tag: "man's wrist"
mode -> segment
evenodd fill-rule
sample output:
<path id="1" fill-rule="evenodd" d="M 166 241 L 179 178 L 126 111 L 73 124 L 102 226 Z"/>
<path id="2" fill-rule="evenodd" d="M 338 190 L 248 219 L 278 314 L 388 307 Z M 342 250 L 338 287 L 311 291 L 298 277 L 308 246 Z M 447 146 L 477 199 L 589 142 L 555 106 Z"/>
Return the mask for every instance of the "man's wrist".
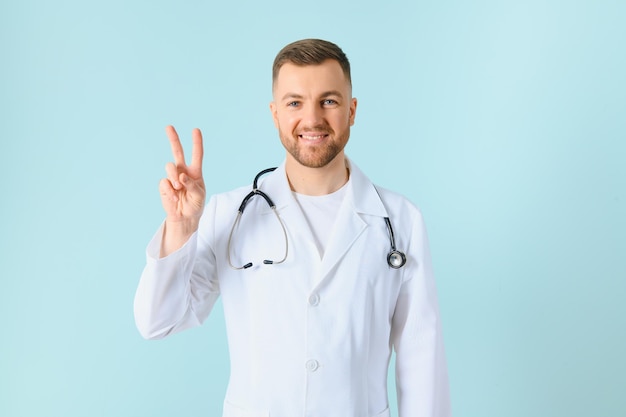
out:
<path id="1" fill-rule="evenodd" d="M 171 221 L 165 220 L 163 235 L 160 253 L 160 257 L 165 257 L 181 248 L 197 230 L 198 228 L 199 221 Z"/>

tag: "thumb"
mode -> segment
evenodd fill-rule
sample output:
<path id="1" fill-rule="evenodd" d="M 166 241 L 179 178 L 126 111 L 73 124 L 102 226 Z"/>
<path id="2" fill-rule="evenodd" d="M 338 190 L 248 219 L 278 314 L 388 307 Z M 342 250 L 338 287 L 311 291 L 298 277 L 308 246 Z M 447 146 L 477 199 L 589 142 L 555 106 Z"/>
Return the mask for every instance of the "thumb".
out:
<path id="1" fill-rule="evenodd" d="M 196 185 L 196 181 L 187 174 L 182 172 L 179 176 L 179 180 L 187 189 L 192 188 Z"/>
<path id="2" fill-rule="evenodd" d="M 204 198 L 203 191 L 202 182 L 200 178 L 200 180 L 191 178 L 190 176 L 185 173 L 180 173 L 179 180 L 183 185 L 189 194 L 193 195 L 197 195 L 197 197 Z"/>

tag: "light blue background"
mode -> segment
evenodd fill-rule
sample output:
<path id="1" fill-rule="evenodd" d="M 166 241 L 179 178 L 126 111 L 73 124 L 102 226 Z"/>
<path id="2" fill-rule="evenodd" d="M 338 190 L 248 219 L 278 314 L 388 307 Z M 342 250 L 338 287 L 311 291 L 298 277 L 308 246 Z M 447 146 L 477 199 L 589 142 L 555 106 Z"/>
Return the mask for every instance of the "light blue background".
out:
<path id="1" fill-rule="evenodd" d="M 618 416 L 626 411 L 626 194 L 626 6 L 624 1 L 505 1 L 269 2 L 24 0 L 0 3 L 0 156 L 0 260 L 0 416 L 219 416 L 228 375 L 228 357 L 220 306 L 204 326 L 156 343 L 142 340 L 133 326 L 132 298 L 144 260 L 144 247 L 163 217 L 156 185 L 171 154 L 163 126 L 174 123 L 189 147 L 191 128 L 202 127 L 206 139 L 204 168 L 210 193 L 248 183 L 259 169 L 279 163 L 284 156 L 269 115 L 271 62 L 284 44 L 303 37 L 322 37 L 340 44 L 353 64 L 354 92 L 360 103 L 348 153 L 376 183 L 403 192 L 422 208 L 427 221 L 439 291 L 449 363 L 454 414 L 458 417 L 577 416 Z M 395 416 L 395 391 L 390 397 Z"/>

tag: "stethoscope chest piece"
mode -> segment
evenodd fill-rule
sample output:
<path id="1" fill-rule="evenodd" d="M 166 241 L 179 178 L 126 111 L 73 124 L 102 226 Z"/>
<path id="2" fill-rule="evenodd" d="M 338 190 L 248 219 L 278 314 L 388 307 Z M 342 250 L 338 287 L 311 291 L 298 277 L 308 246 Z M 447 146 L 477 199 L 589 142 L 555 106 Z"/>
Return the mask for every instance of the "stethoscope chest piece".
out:
<path id="1" fill-rule="evenodd" d="M 405 265 L 406 261 L 406 257 L 404 253 L 397 250 L 393 250 L 388 253 L 387 260 L 388 264 L 391 268 L 398 269 Z"/>
<path id="2" fill-rule="evenodd" d="M 403 267 L 406 263 L 406 256 L 403 252 L 396 249 L 395 240 L 395 236 L 393 230 L 389 217 L 384 217 L 388 232 L 390 241 L 391 248 L 389 254 L 388 252 L 387 261 L 389 267 L 396 269 Z"/>

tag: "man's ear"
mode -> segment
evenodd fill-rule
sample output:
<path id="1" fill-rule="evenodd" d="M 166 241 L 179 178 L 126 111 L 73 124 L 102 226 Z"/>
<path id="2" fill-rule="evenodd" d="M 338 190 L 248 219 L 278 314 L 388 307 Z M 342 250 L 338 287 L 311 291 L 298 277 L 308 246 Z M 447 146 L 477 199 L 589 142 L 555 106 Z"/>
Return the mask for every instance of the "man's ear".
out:
<path id="1" fill-rule="evenodd" d="M 279 127 L 277 115 L 277 107 L 274 101 L 271 101 L 269 105 L 272 116 L 274 123 L 275 127 L 278 129 Z"/>
<path id="2" fill-rule="evenodd" d="M 353 126 L 355 121 L 356 112 L 357 104 L 357 99 L 353 97 L 350 104 L 349 111 L 349 116 L 350 126 Z"/>

